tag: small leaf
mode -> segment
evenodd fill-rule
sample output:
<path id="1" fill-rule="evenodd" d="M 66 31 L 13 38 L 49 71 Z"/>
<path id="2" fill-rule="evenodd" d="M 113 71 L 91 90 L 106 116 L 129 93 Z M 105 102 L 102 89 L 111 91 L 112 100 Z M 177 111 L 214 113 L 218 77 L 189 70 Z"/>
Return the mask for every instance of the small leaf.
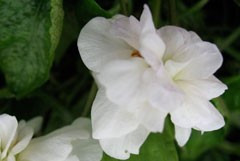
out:
<path id="1" fill-rule="evenodd" d="M 126 160 L 129 161 L 179 161 L 178 156 L 174 142 L 173 130 L 171 126 L 170 121 L 168 120 L 165 125 L 165 129 L 163 133 L 158 133 L 154 134 L 152 133 L 141 147 L 139 155 L 132 155 L 130 159 Z M 104 156 L 102 160 L 103 161 L 119 161 L 116 159 L 110 158 L 109 156 L 105 155 Z"/>
<path id="2" fill-rule="evenodd" d="M 32 91 L 44 83 L 48 78 L 49 72 L 54 56 L 54 52 L 58 43 L 61 31 L 63 18 L 62 1 L 60 0 L 23 0 L 19 1 L 11 0 L 1 0 L 0 3 L 0 53 L 0 70 L 4 73 L 7 86 L 11 92 L 18 96 L 23 96 Z"/>

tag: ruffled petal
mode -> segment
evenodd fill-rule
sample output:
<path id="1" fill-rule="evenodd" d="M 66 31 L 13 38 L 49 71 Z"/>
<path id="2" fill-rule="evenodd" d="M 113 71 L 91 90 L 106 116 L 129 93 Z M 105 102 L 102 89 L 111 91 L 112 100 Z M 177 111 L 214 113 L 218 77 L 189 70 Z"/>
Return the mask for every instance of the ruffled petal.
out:
<path id="1" fill-rule="evenodd" d="M 119 159 L 127 159 L 129 158 L 131 153 L 134 154 L 138 154 L 141 146 L 144 142 L 149 134 L 149 131 L 144 128 L 143 126 L 139 126 L 136 130 L 128 134 L 121 137 L 112 138 L 106 139 L 102 139 L 100 140 L 100 144 L 106 154 L 110 155 L 112 157 Z"/>
<path id="2" fill-rule="evenodd" d="M 175 137 L 177 141 L 178 145 L 182 147 L 183 146 L 186 144 L 190 137 L 191 132 L 191 128 L 182 128 L 178 126 L 175 125 Z"/>
<path id="3" fill-rule="evenodd" d="M 156 74 L 152 69 L 148 69 L 150 70 L 145 71 L 144 76 L 145 92 L 147 93 L 147 97 L 149 102 L 152 107 L 162 110 L 166 112 L 169 112 L 179 107 L 182 103 L 184 99 L 184 94 L 172 81 L 165 72 L 164 70 L 160 71 Z"/>
<path id="4" fill-rule="evenodd" d="M 183 46 L 192 43 L 194 43 L 202 41 L 199 36 L 195 33 L 191 31 L 190 32 L 182 28 L 175 26 L 164 26 L 157 31 L 158 34 L 162 39 L 166 45 L 166 49 L 165 53 L 163 57 L 163 60 L 166 61 L 173 58 L 175 54 L 176 55 L 179 54 L 178 51 Z"/>
<path id="5" fill-rule="evenodd" d="M 214 76 L 210 76 L 208 79 L 198 80 L 192 80 L 178 81 L 177 84 L 184 90 L 188 93 L 193 95 L 205 98 L 209 100 L 210 100 L 219 96 L 222 95 L 227 88 L 228 87 L 224 84 Z"/>
<path id="6" fill-rule="evenodd" d="M 97 17 L 88 22 L 82 29 L 79 36 L 78 41 L 78 47 L 80 54 L 81 57 L 86 66 L 90 69 L 95 72 L 99 72 L 104 65 L 110 61 L 113 60 L 125 59 L 131 57 L 131 53 L 134 49 L 131 47 L 126 43 L 124 41 L 113 35 L 109 32 L 111 28 L 111 20 L 108 20 L 104 18 L 98 17 Z"/>
<path id="7" fill-rule="evenodd" d="M 100 139 L 112 137 L 119 137 L 124 135 L 136 129 L 139 123 L 135 115 L 134 114 L 136 113 L 131 113 L 126 110 L 127 107 L 120 107 L 115 104 L 114 104 L 107 99 L 106 95 L 104 90 L 100 88 L 94 101 L 91 114 L 93 131 L 93 137 L 96 139 Z"/>
<path id="8" fill-rule="evenodd" d="M 1 158 L 5 158 L 8 153 L 8 151 L 14 140 L 16 135 L 18 124 L 18 123 L 15 117 L 6 114 L 2 114 L 1 116 L 0 114 L 0 133 L 1 149 L 3 150 L 1 154 Z"/>
<path id="9" fill-rule="evenodd" d="M 90 139 L 86 139 L 88 140 L 77 140 L 73 142 L 72 141 L 73 148 L 73 152 L 72 150 L 71 154 L 79 159 L 79 161 L 100 161 L 103 155 L 103 152 L 100 146 L 98 141 L 96 140 Z"/>
<path id="10" fill-rule="evenodd" d="M 110 61 L 101 71 L 101 73 L 96 76 L 97 80 L 106 88 L 106 93 L 108 98 L 113 102 L 121 106 L 128 105 L 132 102 L 135 102 L 144 101 L 142 95 L 143 94 L 141 90 L 142 89 L 141 85 L 141 81 L 143 73 L 147 67 L 147 65 L 142 58 L 131 58 L 133 59 L 126 60 Z"/>
<path id="11" fill-rule="evenodd" d="M 186 46 L 177 52 L 180 54 L 174 56 L 173 60 L 178 62 L 182 62 L 187 63 L 183 69 L 174 76 L 175 80 L 189 80 L 202 79 L 206 79 L 208 78 L 215 73 L 218 68 L 222 65 L 223 59 L 221 54 L 216 45 L 212 44 L 208 42 L 199 42 L 189 45 L 184 45 Z"/>
<path id="12" fill-rule="evenodd" d="M 41 129 L 43 121 L 43 117 L 39 116 L 37 117 L 36 117 L 28 121 L 27 120 L 26 126 L 33 128 L 34 132 L 34 134 L 38 133 Z"/>
<path id="13" fill-rule="evenodd" d="M 80 161 L 77 156 L 73 155 L 72 155 L 68 157 L 65 161 Z"/>
<path id="14" fill-rule="evenodd" d="M 14 156 L 15 155 L 19 153 L 25 149 L 27 147 L 33 136 L 34 131 L 32 127 L 28 126 L 25 121 L 20 121 L 18 127 L 17 134 L 18 132 L 17 137 L 17 141 L 18 141 L 11 150 L 11 152 Z"/>
<path id="15" fill-rule="evenodd" d="M 117 37 L 122 39 L 131 46 L 136 49 L 140 48 L 139 47 L 139 38 L 141 29 L 140 27 L 140 23 L 136 18 L 132 16 L 128 17 L 124 16 L 116 16 L 118 17 L 114 17 L 112 21 L 112 25 L 110 31 L 111 33 Z"/>
<path id="16" fill-rule="evenodd" d="M 78 140 L 90 139 L 91 135 L 89 130 L 90 128 L 86 126 L 90 126 L 90 120 L 85 118 L 81 118 L 76 120 L 73 124 L 62 128 L 51 133 L 45 136 L 40 137 L 33 139 L 24 151 L 19 154 L 19 161 L 26 161 L 24 160 L 31 161 L 56 161 L 64 161 L 68 158 L 71 153 L 73 149 L 73 147 L 72 142 Z"/>
<path id="17" fill-rule="evenodd" d="M 208 100 L 196 97 L 191 97 L 189 96 L 185 101 L 183 105 L 170 113 L 171 115 L 171 119 L 175 125 L 179 126 L 183 128 L 196 128 L 197 130 L 206 131 L 211 131 L 216 130 L 224 126 L 224 121 L 223 117 L 218 111 Z"/>
<path id="18" fill-rule="evenodd" d="M 154 68 L 157 68 L 161 63 L 161 59 L 164 53 L 165 49 L 165 45 L 164 43 L 157 33 L 153 23 L 152 16 L 150 11 L 147 5 L 144 5 L 144 9 L 140 19 L 141 30 L 140 39 L 140 48 L 139 50 L 141 54 L 148 63 L 150 65 Z"/>
<path id="19" fill-rule="evenodd" d="M 164 110 L 154 108 L 149 105 L 145 105 L 139 111 L 138 110 L 139 114 L 138 116 L 141 121 L 141 124 L 147 129 L 152 132 L 162 132 L 164 127 L 164 122 L 167 115 L 167 112 L 163 111 Z"/>

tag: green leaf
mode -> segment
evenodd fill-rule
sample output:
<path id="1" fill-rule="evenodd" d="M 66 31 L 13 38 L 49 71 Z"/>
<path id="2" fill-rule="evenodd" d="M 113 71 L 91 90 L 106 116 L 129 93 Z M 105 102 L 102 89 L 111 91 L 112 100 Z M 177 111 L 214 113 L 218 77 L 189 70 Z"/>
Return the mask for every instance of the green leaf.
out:
<path id="1" fill-rule="evenodd" d="M 130 159 L 126 160 L 129 161 L 178 161 L 178 156 L 174 142 L 173 130 L 171 126 L 169 119 L 166 123 L 164 132 L 161 134 L 162 133 L 151 134 L 142 146 L 140 150 L 140 151 L 139 155 L 132 155 Z M 102 160 L 103 161 L 119 161 L 116 159 L 114 159 L 106 155 L 105 154 Z"/>
<path id="2" fill-rule="evenodd" d="M 81 24 L 85 24 L 92 18 L 99 16 L 109 18 L 112 16 L 111 14 L 103 9 L 93 0 L 80 0 L 78 4 L 77 5 L 77 15 L 78 19 Z"/>
<path id="3" fill-rule="evenodd" d="M 47 80 L 54 56 L 54 52 L 58 43 L 62 27 L 63 13 L 61 0 L 23 0 L 19 1 L 11 0 L 0 0 L 0 29 L 0 70 L 4 73 L 7 86 L 11 92 L 20 97 L 32 91 L 43 84 Z"/>
<path id="4" fill-rule="evenodd" d="M 222 129 L 220 130 L 219 130 L 211 132 L 206 132 L 203 134 L 201 134 L 201 132 L 193 130 L 191 137 L 187 144 L 182 149 L 181 147 L 182 152 L 180 153 L 181 155 L 181 160 L 188 161 L 194 161 L 205 152 L 215 147 L 224 140 L 224 130 Z"/>

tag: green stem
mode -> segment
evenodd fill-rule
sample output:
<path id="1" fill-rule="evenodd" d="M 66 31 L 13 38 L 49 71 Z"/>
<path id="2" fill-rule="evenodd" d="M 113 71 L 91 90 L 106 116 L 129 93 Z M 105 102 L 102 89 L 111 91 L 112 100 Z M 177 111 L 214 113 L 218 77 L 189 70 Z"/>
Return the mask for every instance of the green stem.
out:
<path id="1" fill-rule="evenodd" d="M 61 115 L 62 120 L 66 123 L 70 123 L 73 119 L 72 115 L 61 102 L 59 102 L 56 98 L 49 94 L 41 91 L 39 91 L 36 96 L 47 103 L 51 108 L 52 106 L 52 109 L 60 115 Z"/>
<path id="2" fill-rule="evenodd" d="M 177 25 L 178 23 L 177 19 L 176 4 L 176 0 L 169 0 L 169 6 L 170 10 L 169 8 L 170 12 L 169 15 L 170 13 L 170 23 L 173 25 Z"/>
<path id="3" fill-rule="evenodd" d="M 224 50 L 228 47 L 240 37 L 240 27 L 238 27 L 235 31 L 231 32 L 233 33 L 229 35 L 225 40 L 226 41 L 223 41 L 220 45 L 220 49 L 223 50 Z"/>
<path id="4" fill-rule="evenodd" d="M 227 77 L 229 78 L 224 78 L 224 83 L 226 83 L 228 85 L 232 84 L 236 82 L 240 81 L 240 75 L 235 75 L 237 76 Z"/>
<path id="5" fill-rule="evenodd" d="M 91 107 L 93 103 L 93 101 L 96 95 L 97 90 L 97 86 L 95 82 L 93 82 L 89 95 L 85 106 L 83 110 L 82 115 L 84 117 L 88 116 L 89 112 L 90 114 Z"/>
<path id="6" fill-rule="evenodd" d="M 212 100 L 218 109 L 223 115 L 224 116 L 227 118 L 230 118 L 230 112 L 229 112 L 225 102 L 221 97 L 218 97 Z"/>
<path id="7" fill-rule="evenodd" d="M 210 1 L 208 0 L 201 0 L 199 1 L 189 9 L 183 14 L 180 16 L 180 19 L 182 19 L 189 15 L 191 15 L 200 10 Z"/>
<path id="8" fill-rule="evenodd" d="M 120 0 L 120 6 L 122 14 L 126 15 L 127 17 L 129 15 L 128 8 L 128 0 Z"/>
<path id="9" fill-rule="evenodd" d="M 240 156 L 240 145 L 239 144 L 227 142 L 226 141 L 222 143 L 221 143 L 219 147 L 221 149 L 225 152 L 229 152 L 227 153 L 232 154 L 239 156 Z"/>
<path id="10" fill-rule="evenodd" d="M 231 47 L 228 47 L 223 50 L 227 51 L 225 52 L 234 58 L 235 59 L 239 61 L 240 61 L 240 51 L 237 50 Z"/>
<path id="11" fill-rule="evenodd" d="M 150 2 L 152 10 L 153 20 L 155 24 L 155 25 L 157 29 L 160 25 L 160 21 L 161 17 L 160 18 L 161 4 L 161 0 L 154 0 L 150 1 L 151 3 Z"/>

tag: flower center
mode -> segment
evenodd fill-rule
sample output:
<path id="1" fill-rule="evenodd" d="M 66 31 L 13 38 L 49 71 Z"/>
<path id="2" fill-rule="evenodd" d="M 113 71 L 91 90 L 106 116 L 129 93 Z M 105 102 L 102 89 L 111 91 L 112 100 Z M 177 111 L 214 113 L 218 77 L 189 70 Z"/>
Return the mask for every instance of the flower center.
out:
<path id="1" fill-rule="evenodd" d="M 139 51 L 138 50 L 134 50 L 131 55 L 131 57 L 138 57 L 142 58 L 142 57 Z"/>

